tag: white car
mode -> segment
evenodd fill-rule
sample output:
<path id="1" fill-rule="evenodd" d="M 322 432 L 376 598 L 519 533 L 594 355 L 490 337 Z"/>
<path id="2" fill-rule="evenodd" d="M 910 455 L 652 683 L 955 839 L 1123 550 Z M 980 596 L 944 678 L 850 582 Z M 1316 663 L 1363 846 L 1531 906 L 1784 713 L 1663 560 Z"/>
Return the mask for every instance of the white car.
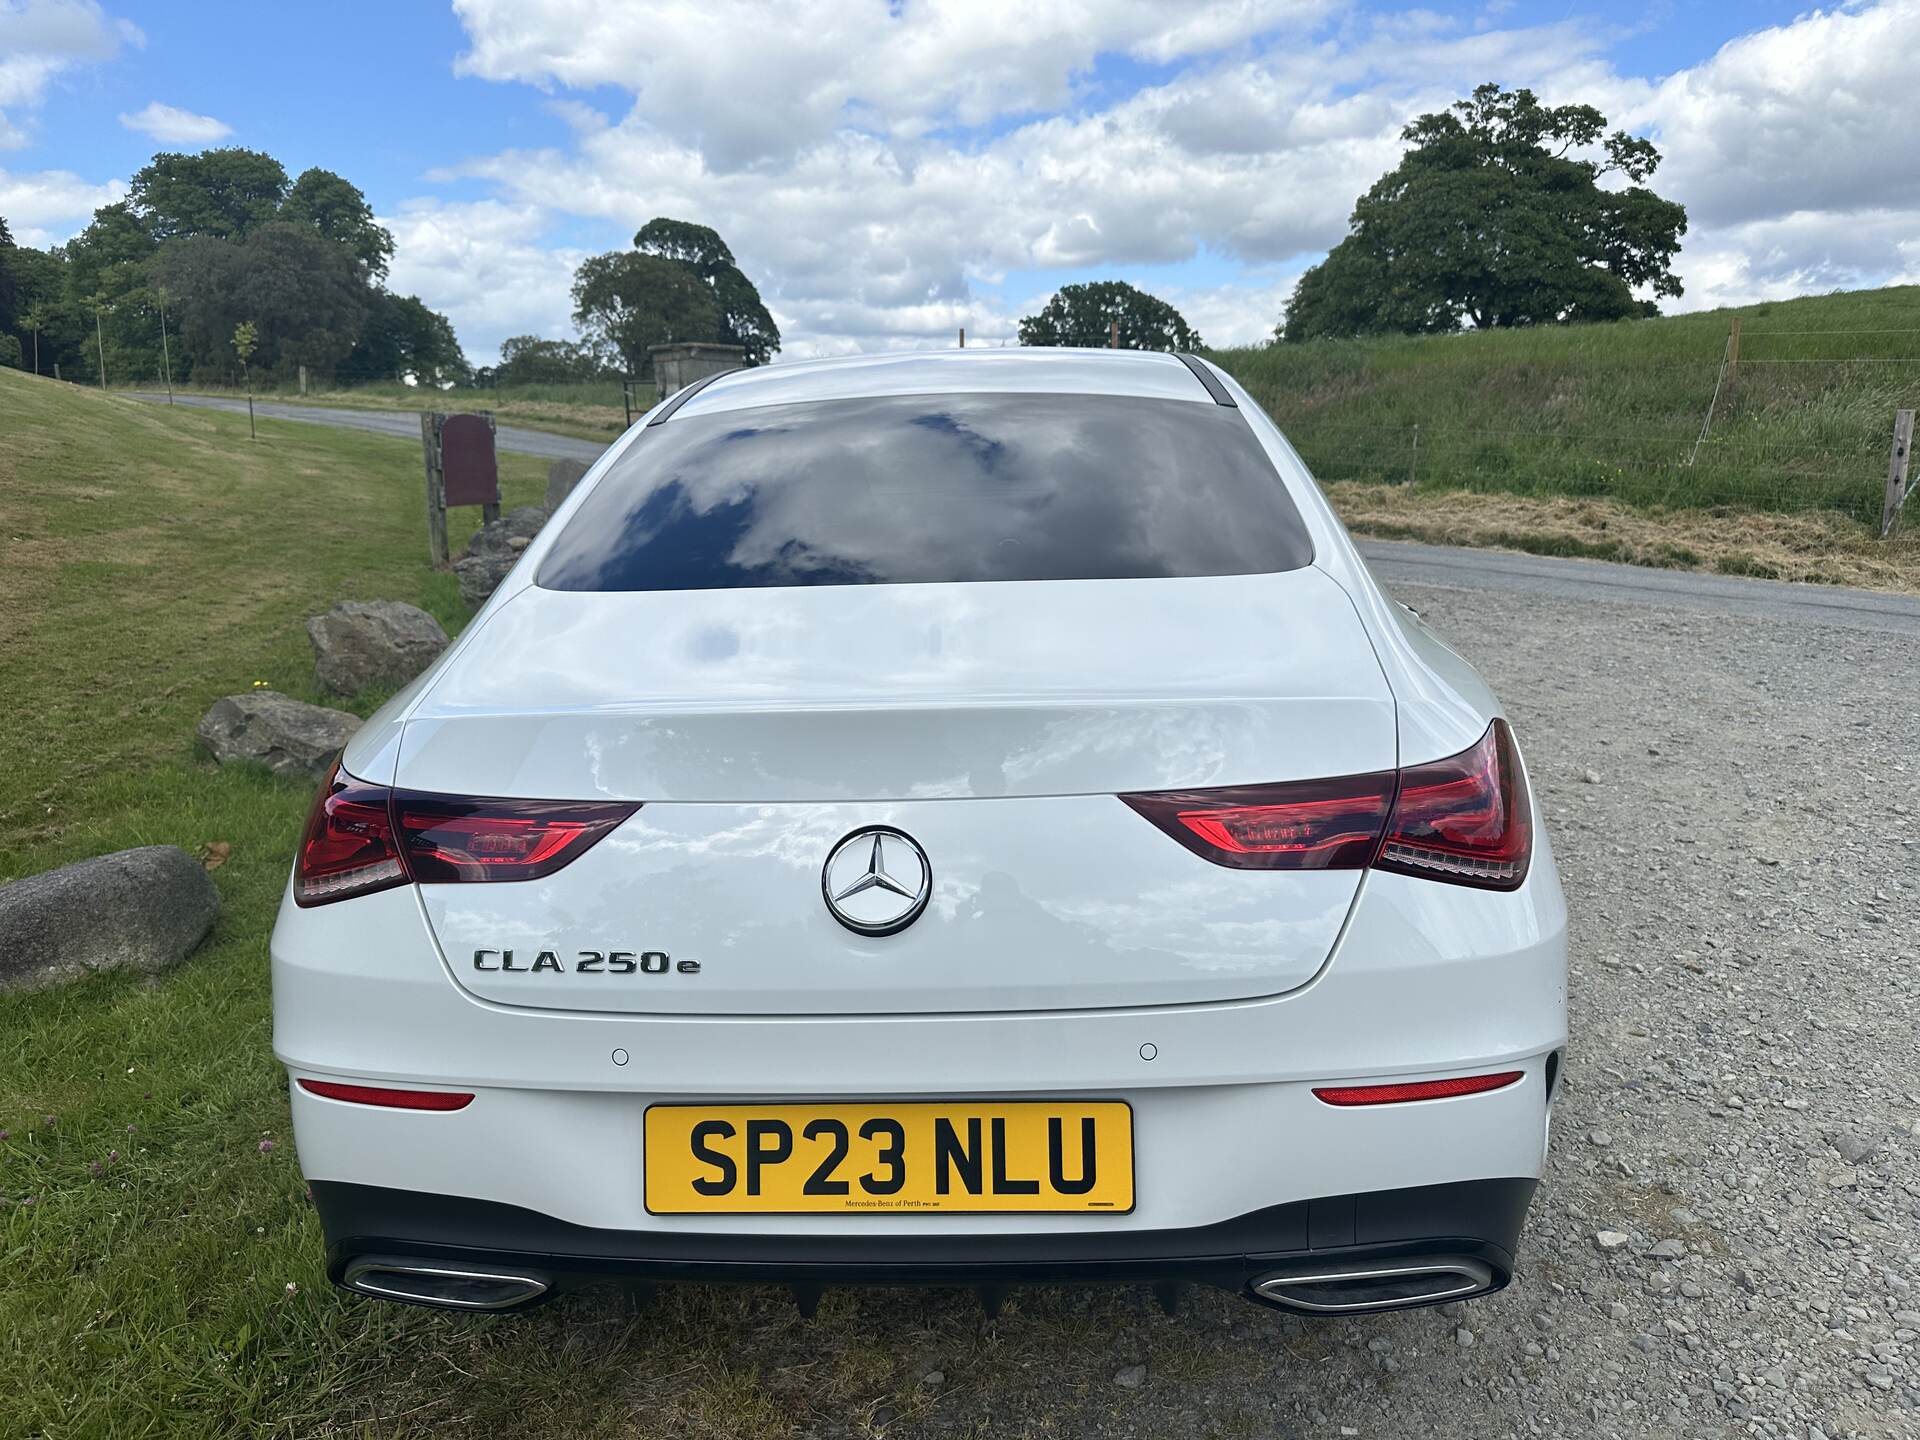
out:
<path id="1" fill-rule="evenodd" d="M 1544 1156 L 1565 1034 L 1565 906 L 1513 733 L 1474 670 L 1380 590 L 1286 439 L 1233 379 L 1198 357 L 1104 351 L 976 349 L 813 362 L 731 373 L 680 392 L 631 429 L 588 474 L 456 644 L 361 729 L 316 801 L 272 940 L 276 1053 L 290 1074 L 295 1135 L 339 1284 L 371 1296 L 470 1309 L 511 1309 L 590 1280 L 753 1280 L 789 1283 L 807 1307 L 825 1284 L 1078 1282 L 1209 1283 L 1293 1311 L 1354 1313 L 1466 1298 L 1504 1286 Z"/>

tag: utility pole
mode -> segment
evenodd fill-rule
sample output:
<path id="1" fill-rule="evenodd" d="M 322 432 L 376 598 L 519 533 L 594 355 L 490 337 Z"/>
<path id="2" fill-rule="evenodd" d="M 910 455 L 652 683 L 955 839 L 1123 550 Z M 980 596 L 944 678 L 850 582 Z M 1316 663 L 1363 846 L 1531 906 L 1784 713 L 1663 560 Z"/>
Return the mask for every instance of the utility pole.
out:
<path id="1" fill-rule="evenodd" d="M 1110 324 L 1110 344 L 1109 348 L 1118 348 L 1118 322 L 1115 318 Z"/>

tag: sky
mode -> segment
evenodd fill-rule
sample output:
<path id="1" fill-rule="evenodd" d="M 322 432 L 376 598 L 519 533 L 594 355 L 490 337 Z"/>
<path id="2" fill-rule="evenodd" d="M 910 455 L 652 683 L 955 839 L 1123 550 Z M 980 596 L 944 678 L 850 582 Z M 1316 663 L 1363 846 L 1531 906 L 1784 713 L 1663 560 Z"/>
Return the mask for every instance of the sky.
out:
<path id="1" fill-rule="evenodd" d="M 1489 81 L 1533 88 L 1547 104 L 1588 103 L 1662 151 L 1652 187 L 1689 210 L 1676 311 L 1920 279 L 1920 150 L 1911 137 L 1920 73 L 1920 0 L 1860 0 L 1819 10 L 1767 0 L 1431 0 L 1418 6 L 1353 0 L 429 0 L 279 4 L 113 0 L 0 0 L 0 210 L 20 244 L 53 245 L 74 235 L 156 151 L 240 145 L 273 153 L 291 174 L 319 165 L 359 184 L 397 242 L 388 284 L 449 315 L 471 359 L 486 364 L 509 335 L 571 336 L 570 274 L 586 254 L 624 247 L 657 214 L 714 225 L 759 287 L 784 336 L 783 358 L 953 344 L 1011 342 L 1019 321 L 1068 281 L 1122 278 L 1171 300 L 1212 345 L 1255 343 L 1269 336 L 1297 276 L 1343 236 L 1354 199 L 1398 160 L 1401 126 Z"/>

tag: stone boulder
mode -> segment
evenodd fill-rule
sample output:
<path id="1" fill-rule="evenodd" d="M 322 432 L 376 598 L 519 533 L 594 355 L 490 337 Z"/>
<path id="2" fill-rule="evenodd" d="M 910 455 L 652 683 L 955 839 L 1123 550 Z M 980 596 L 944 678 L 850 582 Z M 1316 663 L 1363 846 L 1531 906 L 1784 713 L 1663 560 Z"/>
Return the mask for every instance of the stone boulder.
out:
<path id="1" fill-rule="evenodd" d="M 157 845 L 117 852 L 0 885 L 0 990 L 33 989 L 65 982 L 98 971 L 125 967 L 155 973 L 179 962 L 203 940 L 219 911 L 219 894 L 202 864 L 177 846 Z"/>
<path id="2" fill-rule="evenodd" d="M 323 687 L 339 695 L 352 695 L 375 683 L 402 686 L 426 668 L 449 643 L 447 634 L 433 617 L 415 606 L 395 601 L 342 601 L 323 614 L 309 618 L 306 628 L 315 652 L 316 675 Z"/>
<path id="3" fill-rule="evenodd" d="M 475 608 L 483 604 L 517 562 L 521 554 L 539 532 L 547 517 L 547 511 L 540 506 L 519 507 L 478 530 L 460 560 L 453 567 L 464 601 Z"/>
<path id="4" fill-rule="evenodd" d="M 277 774 L 318 780 L 325 776 L 331 762 L 363 722 L 353 714 L 301 702 L 269 689 L 226 696 L 215 702 L 199 724 L 196 733 L 221 765 L 241 761 L 261 764 Z"/>
<path id="5" fill-rule="evenodd" d="M 556 510 L 584 476 L 590 467 L 587 463 L 577 460 L 564 458 L 553 461 L 550 467 L 545 499 L 545 508 L 549 514 Z"/>

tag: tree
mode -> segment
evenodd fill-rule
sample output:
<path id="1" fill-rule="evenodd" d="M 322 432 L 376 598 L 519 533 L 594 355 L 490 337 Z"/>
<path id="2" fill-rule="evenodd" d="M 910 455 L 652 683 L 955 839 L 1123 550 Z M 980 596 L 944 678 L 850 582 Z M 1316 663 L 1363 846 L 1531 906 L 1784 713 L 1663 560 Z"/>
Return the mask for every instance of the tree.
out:
<path id="1" fill-rule="evenodd" d="M 322 236 L 344 246 L 365 268 L 370 277 L 384 277 L 394 249 L 393 235 L 377 223 L 362 191 L 335 173 L 311 167 L 296 179 L 279 209 L 278 218 L 291 223 L 312 225 Z"/>
<path id="2" fill-rule="evenodd" d="M 275 218 L 289 187 L 284 167 L 270 155 L 237 147 L 222 147 L 195 154 L 161 153 L 135 174 L 129 186 L 128 203 L 156 241 L 195 236 L 234 239 Z"/>
<path id="3" fill-rule="evenodd" d="M 450 321 L 413 296 L 398 296 L 382 291 L 375 292 L 358 343 L 337 369 L 337 378 L 351 382 L 378 380 L 409 380 L 434 389 L 471 379 L 471 373 Z"/>
<path id="4" fill-rule="evenodd" d="M 1642 185 L 1661 160 L 1652 142 L 1617 131 L 1605 136 L 1606 117 L 1591 106 L 1542 107 L 1531 90 L 1507 91 L 1488 83 L 1447 111 L 1421 115 L 1401 132 L 1413 148 L 1356 202 L 1347 237 L 1302 276 L 1275 336 L 1291 341 L 1324 336 L 1452 331 L 1467 322 L 1481 328 L 1618 318 L 1654 312 L 1653 302 L 1636 299 L 1636 288 L 1676 297 L 1683 291 L 1670 266 L 1686 228 L 1685 210 Z"/>
<path id="5" fill-rule="evenodd" d="M 10 333 L 16 324 L 19 299 L 11 262 L 15 244 L 5 218 L 0 216 L 0 333 Z"/>
<path id="6" fill-rule="evenodd" d="M 232 346 L 241 366 L 247 389 L 250 438 L 258 438 L 255 429 L 253 399 L 249 361 L 256 348 L 257 335 L 255 325 L 250 321 L 243 321 L 236 326 L 232 339 Z"/>
<path id="7" fill-rule="evenodd" d="M 712 227 L 657 216 L 636 232 L 633 243 L 638 252 L 691 265 L 712 290 L 720 312 L 720 330 L 714 340 L 744 348 L 748 365 L 765 364 L 780 347 L 780 333 L 754 285 L 740 270 L 729 247 Z"/>
<path id="8" fill-rule="evenodd" d="M 1165 351 L 1190 351 L 1202 348 L 1204 342 L 1173 306 L 1122 281 L 1106 281 L 1062 286 L 1039 313 L 1021 319 L 1018 335 L 1023 346 L 1080 346 L 1106 348 L 1112 343 L 1114 322 L 1118 322 L 1118 341 L 1120 348 Z"/>
<path id="9" fill-rule="evenodd" d="M 328 380 L 357 344 L 377 292 L 370 291 L 356 259 L 309 227 L 274 221 L 260 226 L 239 242 L 199 237 L 166 244 L 153 264 L 154 279 L 173 297 L 169 313 L 177 315 L 182 349 L 191 364 L 214 374 L 233 374 L 226 358 L 227 338 L 242 320 L 255 324 L 258 348 L 255 364 L 268 373 L 289 380 L 302 364 L 316 377 Z"/>
<path id="10" fill-rule="evenodd" d="M 721 311 L 712 289 L 691 264 L 655 255 L 617 251 L 587 258 L 576 271 L 572 291 L 575 323 L 596 344 L 618 355 L 629 374 L 649 380 L 653 374 L 649 347 L 677 341 L 716 341 L 721 333 Z"/>
<path id="11" fill-rule="evenodd" d="M 546 339 L 533 336 L 514 336 L 501 345 L 500 364 L 489 373 L 494 385 L 518 385 L 574 383 L 606 378 L 611 372 L 591 347 L 573 342 Z"/>

